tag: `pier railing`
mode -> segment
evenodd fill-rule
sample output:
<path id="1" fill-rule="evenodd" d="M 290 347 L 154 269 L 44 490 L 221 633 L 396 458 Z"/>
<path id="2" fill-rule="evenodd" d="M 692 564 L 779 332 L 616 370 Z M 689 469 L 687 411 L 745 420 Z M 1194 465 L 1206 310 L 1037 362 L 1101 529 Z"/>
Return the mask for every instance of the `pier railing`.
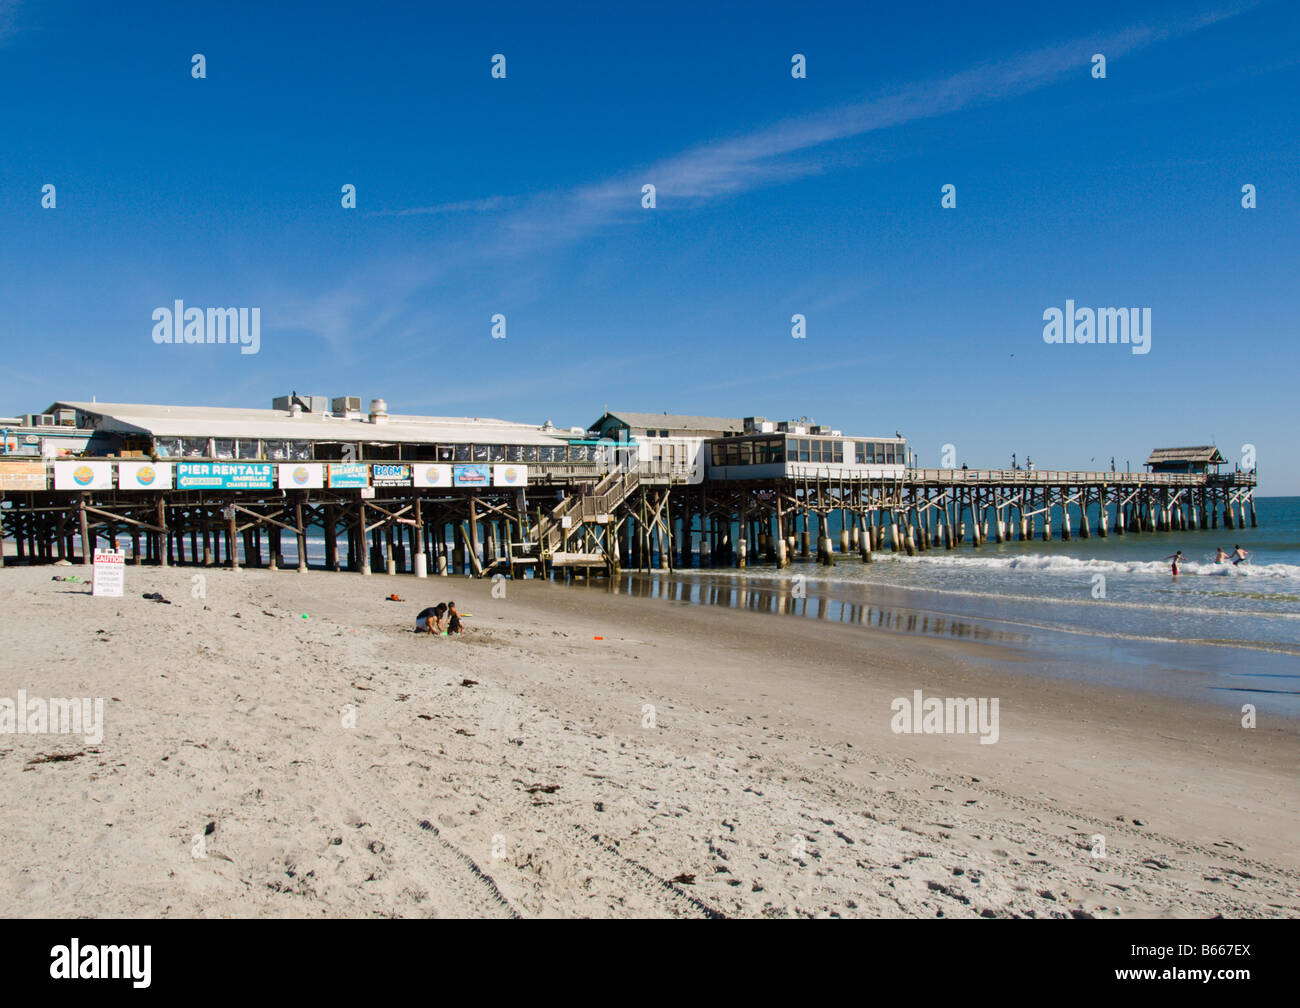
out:
<path id="1" fill-rule="evenodd" d="M 1255 473 L 1207 474 L 1160 474 L 1104 471 L 973 469 L 908 469 L 904 477 L 904 482 L 943 483 L 1023 484 L 1028 485 L 1077 483 L 1123 485 L 1187 486 L 1204 486 L 1208 484 L 1253 486 L 1256 481 Z"/>

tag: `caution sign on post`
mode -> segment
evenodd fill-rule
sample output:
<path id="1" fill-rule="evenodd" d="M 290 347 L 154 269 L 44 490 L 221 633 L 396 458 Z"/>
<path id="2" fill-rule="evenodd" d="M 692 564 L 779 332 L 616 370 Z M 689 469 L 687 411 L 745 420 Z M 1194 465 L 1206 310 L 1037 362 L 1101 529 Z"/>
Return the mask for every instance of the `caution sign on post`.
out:
<path id="1" fill-rule="evenodd" d="M 122 597 L 124 589 L 124 551 L 95 549 L 93 559 L 92 596 Z"/>

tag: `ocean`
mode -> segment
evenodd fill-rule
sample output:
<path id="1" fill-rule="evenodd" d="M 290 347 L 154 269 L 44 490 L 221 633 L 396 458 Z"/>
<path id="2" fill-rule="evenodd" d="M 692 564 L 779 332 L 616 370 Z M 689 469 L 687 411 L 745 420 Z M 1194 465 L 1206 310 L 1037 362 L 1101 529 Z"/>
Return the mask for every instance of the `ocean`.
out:
<path id="1" fill-rule="evenodd" d="M 1016 542 L 931 551 L 916 555 L 876 553 L 867 565 L 854 554 L 837 556 L 833 568 L 796 560 L 782 571 L 766 566 L 678 571 L 671 575 L 625 574 L 613 590 L 676 602 L 724 605 L 772 613 L 868 625 L 889 631 L 990 641 L 1032 653 L 1038 671 L 1230 703 L 1257 702 L 1288 717 L 1300 717 L 1300 498 L 1257 498 L 1258 528 L 1110 535 L 1105 538 Z M 1250 552 L 1247 564 L 1214 564 L 1216 546 L 1231 552 L 1238 545 Z M 1180 549 L 1186 561 L 1176 580 L 1167 558 Z"/>

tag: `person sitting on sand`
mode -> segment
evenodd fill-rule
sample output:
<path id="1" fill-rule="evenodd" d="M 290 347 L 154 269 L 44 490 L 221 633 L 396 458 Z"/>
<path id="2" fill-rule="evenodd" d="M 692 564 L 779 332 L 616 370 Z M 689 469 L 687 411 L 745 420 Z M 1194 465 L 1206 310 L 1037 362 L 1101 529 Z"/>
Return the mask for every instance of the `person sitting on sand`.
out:
<path id="1" fill-rule="evenodd" d="M 1214 560 L 1215 564 L 1221 564 L 1228 559 L 1228 554 L 1222 547 L 1218 547 L 1216 553 Z"/>
<path id="2" fill-rule="evenodd" d="M 426 608 L 418 614 L 415 627 L 415 633 L 426 632 L 433 634 L 441 631 L 441 625 L 442 617 L 447 608 L 445 604 L 440 603 L 436 606 Z"/>
<path id="3" fill-rule="evenodd" d="M 454 601 L 447 603 L 447 617 L 448 619 L 447 632 L 448 636 L 454 634 L 460 635 L 462 631 L 462 627 L 460 615 L 456 609 Z"/>
<path id="4" fill-rule="evenodd" d="M 1236 566 L 1243 562 L 1249 554 L 1249 551 L 1244 550 L 1240 545 L 1235 545 L 1233 556 L 1233 565 Z"/>

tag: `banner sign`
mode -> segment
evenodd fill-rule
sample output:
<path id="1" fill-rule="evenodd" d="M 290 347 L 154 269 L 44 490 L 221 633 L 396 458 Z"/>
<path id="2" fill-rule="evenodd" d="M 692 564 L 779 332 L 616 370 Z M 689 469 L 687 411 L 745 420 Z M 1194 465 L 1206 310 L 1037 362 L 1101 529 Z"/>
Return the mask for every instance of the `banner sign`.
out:
<path id="1" fill-rule="evenodd" d="M 93 559 L 92 595 L 99 596 L 122 597 L 124 588 L 124 552 L 119 550 L 108 550 L 94 549 Z"/>
<path id="2" fill-rule="evenodd" d="M 453 486 L 484 487 L 491 485 L 491 465 L 484 464 L 453 465 Z"/>
<path id="3" fill-rule="evenodd" d="M 54 463 L 55 477 L 55 490 L 97 490 L 113 488 L 112 471 L 112 462 L 101 462 L 66 461 Z"/>
<path id="4" fill-rule="evenodd" d="M 382 464 L 373 464 L 371 468 L 371 481 L 373 486 L 412 486 L 412 468 L 411 464 L 384 463 Z"/>
<path id="5" fill-rule="evenodd" d="M 285 489 L 295 488 L 299 489 L 320 488 L 324 487 L 324 468 L 322 464 L 291 463 L 278 465 L 278 484 L 280 488 Z"/>
<path id="6" fill-rule="evenodd" d="M 527 482 L 527 465 L 513 464 L 503 465 L 499 464 L 493 466 L 494 474 L 493 482 L 495 486 L 524 486 Z"/>
<path id="7" fill-rule="evenodd" d="M 0 490 L 33 491 L 45 490 L 48 486 L 47 470 L 44 462 L 13 463 L 5 462 L 0 464 Z"/>
<path id="8" fill-rule="evenodd" d="M 165 462 L 119 462 L 118 467 L 118 487 L 124 490 L 166 490 L 172 488 L 172 464 Z"/>
<path id="9" fill-rule="evenodd" d="M 273 489 L 274 467 L 273 463 L 257 462 L 232 462 L 181 462 L 176 464 L 176 488 L 181 489 Z"/>
<path id="10" fill-rule="evenodd" d="M 369 486 L 369 465 L 365 463 L 331 463 L 328 467 L 328 485 L 332 488 L 363 488 Z"/>
<path id="11" fill-rule="evenodd" d="M 413 477 L 414 485 L 420 487 L 452 487 L 452 466 L 443 464 L 434 464 L 418 463 L 414 465 Z"/>

